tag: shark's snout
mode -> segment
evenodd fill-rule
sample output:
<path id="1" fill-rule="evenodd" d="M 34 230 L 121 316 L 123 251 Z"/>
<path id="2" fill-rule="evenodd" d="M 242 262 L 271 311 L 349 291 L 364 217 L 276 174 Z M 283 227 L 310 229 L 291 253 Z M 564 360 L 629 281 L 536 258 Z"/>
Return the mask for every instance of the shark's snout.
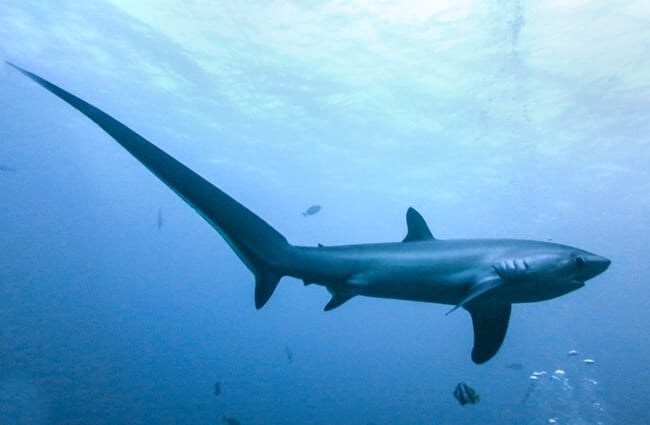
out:
<path id="1" fill-rule="evenodd" d="M 611 260 L 605 257 L 593 254 L 588 254 L 580 257 L 583 261 L 583 267 L 582 274 L 585 280 L 590 279 L 604 272 L 608 268 L 611 263 Z"/>

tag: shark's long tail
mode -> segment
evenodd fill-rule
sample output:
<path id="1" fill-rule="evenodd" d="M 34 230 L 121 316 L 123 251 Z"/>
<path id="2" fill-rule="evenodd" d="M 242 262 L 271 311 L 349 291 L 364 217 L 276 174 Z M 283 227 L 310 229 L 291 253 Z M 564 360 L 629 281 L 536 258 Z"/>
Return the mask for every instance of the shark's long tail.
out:
<path id="1" fill-rule="evenodd" d="M 92 105 L 33 73 L 7 62 L 11 66 L 70 105 L 89 118 L 113 138 L 133 156 L 202 216 L 211 226 L 217 230 L 239 257 L 255 275 L 255 304 L 258 309 L 266 304 L 291 261 L 293 248 L 282 235 L 259 217 L 235 200 L 184 165 L 114 118 Z"/>

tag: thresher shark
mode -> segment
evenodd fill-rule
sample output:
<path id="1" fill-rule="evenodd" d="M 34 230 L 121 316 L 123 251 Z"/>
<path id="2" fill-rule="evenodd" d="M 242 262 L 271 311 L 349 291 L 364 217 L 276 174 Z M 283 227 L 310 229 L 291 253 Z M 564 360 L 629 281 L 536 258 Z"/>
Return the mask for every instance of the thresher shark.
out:
<path id="1" fill-rule="evenodd" d="M 92 120 L 204 218 L 224 239 L 255 276 L 255 305 L 258 310 L 267 303 L 283 276 L 295 277 L 307 284 L 323 285 L 331 294 L 331 299 L 325 307 L 326 311 L 334 309 L 356 296 L 363 296 L 446 304 L 454 307 L 449 312 L 462 308 L 470 313 L 473 325 L 474 341 L 471 359 L 478 364 L 486 362 L 497 353 L 505 337 L 513 303 L 537 302 L 556 298 L 582 287 L 586 281 L 604 272 L 610 264 L 610 260 L 580 249 L 546 241 L 507 239 L 474 239 L 440 240 L 433 236 L 422 216 L 412 207 L 406 213 L 407 235 L 401 242 L 309 247 L 291 245 L 287 239 L 257 215 L 183 164 L 108 114 L 36 74 L 9 63 L 14 68 Z"/>

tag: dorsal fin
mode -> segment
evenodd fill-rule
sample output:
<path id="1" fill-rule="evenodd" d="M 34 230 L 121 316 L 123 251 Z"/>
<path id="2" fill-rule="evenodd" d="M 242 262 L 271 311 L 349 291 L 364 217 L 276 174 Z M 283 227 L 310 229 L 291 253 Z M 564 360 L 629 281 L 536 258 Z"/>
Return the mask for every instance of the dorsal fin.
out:
<path id="1" fill-rule="evenodd" d="M 406 214 L 407 226 L 408 231 L 406 236 L 402 242 L 422 241 L 431 240 L 436 240 L 430 231 L 423 217 L 413 207 L 409 207 Z"/>

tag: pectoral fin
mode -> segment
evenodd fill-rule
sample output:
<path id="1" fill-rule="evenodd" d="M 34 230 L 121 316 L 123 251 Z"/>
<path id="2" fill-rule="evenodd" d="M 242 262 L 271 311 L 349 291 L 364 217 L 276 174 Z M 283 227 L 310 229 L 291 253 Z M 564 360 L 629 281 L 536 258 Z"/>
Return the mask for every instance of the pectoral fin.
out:
<path id="1" fill-rule="evenodd" d="M 474 333 L 474 342 L 471 359 L 477 364 L 481 364 L 486 362 L 496 354 L 504 341 L 508 326 L 511 310 L 511 304 L 492 302 L 475 302 L 464 308 L 471 314 Z"/>
<path id="2" fill-rule="evenodd" d="M 454 307 L 449 311 L 445 314 L 447 315 L 453 312 L 459 308 L 464 307 L 470 302 L 476 299 L 480 296 L 504 284 L 501 278 L 497 276 L 492 276 L 490 277 L 479 281 L 470 287 L 467 295 Z"/>

